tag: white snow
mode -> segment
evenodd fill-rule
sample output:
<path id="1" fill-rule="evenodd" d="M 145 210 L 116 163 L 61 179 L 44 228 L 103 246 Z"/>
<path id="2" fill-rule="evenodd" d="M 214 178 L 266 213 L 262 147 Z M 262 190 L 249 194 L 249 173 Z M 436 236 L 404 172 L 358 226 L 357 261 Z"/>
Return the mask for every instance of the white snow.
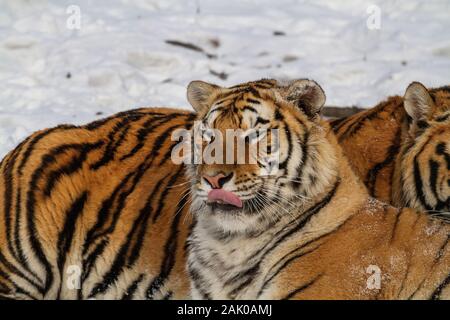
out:
<path id="1" fill-rule="evenodd" d="M 85 123 L 116 112 L 141 106 L 168 106 L 189 108 L 185 96 L 185 87 L 191 80 L 200 79 L 223 85 L 229 85 L 264 77 L 287 78 L 310 78 L 320 82 L 327 94 L 327 104 L 370 106 L 389 95 L 402 94 L 408 83 L 416 79 L 431 87 L 448 84 L 450 69 L 450 0 L 361 1 L 355 0 L 312 1 L 278 0 L 198 0 L 194 1 L 178 0 L 70 0 L 0 0 L 0 157 L 33 131 L 61 123 Z M 381 29 L 369 30 L 366 24 L 369 15 L 366 11 L 371 4 L 377 4 L 381 11 Z M 70 15 L 66 11 L 70 5 L 78 5 L 81 11 L 81 28 L 74 30 L 67 28 L 66 22 Z M 204 53 L 168 44 L 166 40 L 187 42 L 202 48 Z M 229 75 L 223 80 L 210 72 Z M 279 31 L 286 35 L 273 35 Z"/>

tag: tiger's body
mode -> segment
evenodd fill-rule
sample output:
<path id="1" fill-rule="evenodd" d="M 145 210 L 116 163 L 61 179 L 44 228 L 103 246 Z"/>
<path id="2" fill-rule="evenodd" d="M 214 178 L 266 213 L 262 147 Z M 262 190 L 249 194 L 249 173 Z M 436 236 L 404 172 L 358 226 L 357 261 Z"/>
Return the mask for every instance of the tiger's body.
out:
<path id="1" fill-rule="evenodd" d="M 364 186 L 351 169 L 329 125 L 317 116 L 324 102 L 324 96 L 317 84 L 308 80 L 299 80 L 286 87 L 256 87 L 251 84 L 228 88 L 222 88 L 204 83 L 193 83 L 188 90 L 191 103 L 205 126 L 218 130 L 280 128 L 280 170 L 273 176 L 259 176 L 261 164 L 194 164 L 187 167 L 192 186 L 194 225 L 188 241 L 188 268 L 192 284 L 192 297 L 201 299 L 450 299 L 450 224 L 411 209 L 397 209 L 369 197 Z M 223 204 L 227 197 L 217 203 L 211 195 L 219 193 L 241 198 L 242 206 Z M 380 287 L 369 285 L 374 269 L 379 271 Z M 215 183 L 214 176 L 219 177 L 220 184 Z"/>
<path id="2" fill-rule="evenodd" d="M 33 134 L 3 159 L 0 170 L 0 297 L 21 299 L 148 299 L 181 298 L 188 295 L 189 287 L 184 270 L 184 244 L 190 224 L 186 197 L 182 197 L 186 188 L 183 168 L 170 162 L 171 134 L 175 128 L 189 128 L 194 118 L 192 113 L 170 109 L 139 109 L 118 114 L 106 119 L 83 126 L 61 126 Z"/>
<path id="3" fill-rule="evenodd" d="M 348 158 L 356 174 L 362 179 L 372 196 L 395 206 L 403 206 L 415 208 L 422 211 L 435 212 L 448 212 L 450 208 L 450 87 L 444 87 L 433 89 L 428 91 L 418 83 L 414 83 L 407 90 L 411 96 L 411 104 L 422 99 L 427 102 L 422 106 L 411 105 L 409 115 L 404 106 L 404 97 L 392 97 L 373 108 L 356 114 L 352 116 L 332 121 L 331 123 L 339 142 Z"/>

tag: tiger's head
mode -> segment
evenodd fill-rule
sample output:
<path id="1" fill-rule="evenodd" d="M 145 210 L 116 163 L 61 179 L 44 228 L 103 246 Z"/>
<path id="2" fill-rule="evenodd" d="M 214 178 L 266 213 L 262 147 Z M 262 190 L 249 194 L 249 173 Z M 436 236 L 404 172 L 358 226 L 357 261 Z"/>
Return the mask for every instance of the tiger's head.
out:
<path id="1" fill-rule="evenodd" d="M 450 208 L 450 86 L 428 90 L 421 83 L 413 82 L 406 90 L 404 97 L 404 107 L 407 114 L 403 138 L 404 142 L 397 165 L 396 182 L 401 185 L 397 190 L 403 190 L 397 194 L 394 194 L 394 201 L 405 204 L 414 208 L 431 212 L 448 212 Z"/>
<path id="2" fill-rule="evenodd" d="M 319 114 L 325 102 L 325 94 L 316 82 L 309 80 L 298 80 L 285 84 L 266 79 L 225 88 L 199 81 L 191 82 L 187 89 L 188 100 L 196 111 L 202 130 L 204 153 L 209 149 L 214 156 L 221 152 L 223 161 L 192 163 L 187 166 L 187 172 L 191 182 L 191 211 L 197 218 L 207 222 L 214 230 L 230 234 L 256 232 L 284 218 L 290 218 L 293 207 L 303 206 L 316 196 L 322 193 L 337 175 L 336 162 L 332 147 L 326 137 L 330 129 L 326 123 L 320 119 Z M 237 140 L 243 141 L 244 148 L 239 151 Z M 230 138 L 226 133 L 231 131 L 238 134 Z M 228 151 L 233 155 L 230 161 Z"/>

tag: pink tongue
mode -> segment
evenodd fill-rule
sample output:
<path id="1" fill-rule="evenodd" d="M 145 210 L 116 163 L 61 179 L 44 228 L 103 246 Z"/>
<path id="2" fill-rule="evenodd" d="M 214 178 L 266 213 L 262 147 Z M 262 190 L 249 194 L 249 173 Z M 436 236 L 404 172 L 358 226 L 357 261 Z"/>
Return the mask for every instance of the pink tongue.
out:
<path id="1" fill-rule="evenodd" d="M 226 191 L 222 189 L 212 189 L 208 194 L 208 200 L 211 201 L 215 201 L 219 200 L 225 203 L 233 205 L 240 208 L 242 207 L 242 200 L 232 192 Z"/>

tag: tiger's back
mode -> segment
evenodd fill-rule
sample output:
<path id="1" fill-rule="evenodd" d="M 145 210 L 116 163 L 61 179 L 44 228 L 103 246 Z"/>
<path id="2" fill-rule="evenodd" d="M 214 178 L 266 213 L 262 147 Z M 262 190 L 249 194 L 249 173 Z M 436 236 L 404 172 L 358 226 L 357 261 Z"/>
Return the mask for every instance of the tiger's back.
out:
<path id="1" fill-rule="evenodd" d="M 349 117 L 331 121 L 331 125 L 336 135 L 338 140 L 351 164 L 353 170 L 362 180 L 368 189 L 369 193 L 376 198 L 387 203 L 392 203 L 392 180 L 395 164 L 395 158 L 400 150 L 401 124 L 404 119 L 406 114 L 402 106 L 403 102 L 402 98 L 398 97 L 392 97 L 369 110 L 363 111 Z"/>
<path id="2" fill-rule="evenodd" d="M 0 168 L 0 296 L 31 299 L 142 298 L 181 298 L 188 292 L 187 278 L 177 276 L 184 274 L 184 241 L 189 230 L 190 220 L 187 211 L 187 187 L 182 166 L 174 164 L 170 159 L 172 146 L 171 135 L 174 129 L 190 127 L 194 118 L 193 113 L 167 109 L 138 109 L 118 114 L 84 126 L 60 126 L 33 134 L 5 157 Z"/>

